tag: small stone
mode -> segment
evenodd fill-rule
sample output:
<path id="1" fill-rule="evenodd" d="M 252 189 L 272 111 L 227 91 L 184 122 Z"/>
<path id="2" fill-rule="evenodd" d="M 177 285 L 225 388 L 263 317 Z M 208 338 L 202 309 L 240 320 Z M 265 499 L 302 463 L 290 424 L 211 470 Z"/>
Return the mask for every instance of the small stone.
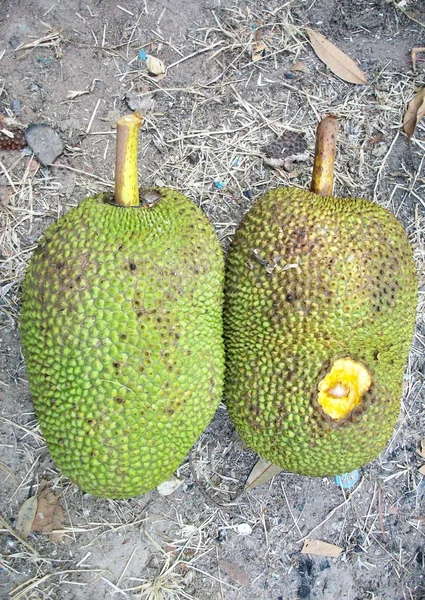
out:
<path id="1" fill-rule="evenodd" d="M 54 161 L 63 151 L 65 147 L 65 143 L 52 128 L 51 126 L 45 123 L 37 123 L 29 126 L 25 132 L 25 138 L 29 147 L 31 148 L 38 161 L 45 166 L 51 165 Z"/>
<path id="2" fill-rule="evenodd" d="M 153 110 L 155 103 L 154 99 L 151 96 L 140 94 L 133 92 L 128 92 L 126 95 L 126 102 L 128 106 L 131 110 L 137 110 L 143 114 L 147 114 Z"/>
<path id="3" fill-rule="evenodd" d="M 247 523 L 241 523 L 236 526 L 236 532 L 240 535 L 250 535 L 252 532 L 252 527 Z"/>
<path id="4" fill-rule="evenodd" d="M 12 49 L 16 49 L 20 44 L 20 42 L 17 36 L 13 36 L 9 39 L 9 43 L 12 48 Z"/>

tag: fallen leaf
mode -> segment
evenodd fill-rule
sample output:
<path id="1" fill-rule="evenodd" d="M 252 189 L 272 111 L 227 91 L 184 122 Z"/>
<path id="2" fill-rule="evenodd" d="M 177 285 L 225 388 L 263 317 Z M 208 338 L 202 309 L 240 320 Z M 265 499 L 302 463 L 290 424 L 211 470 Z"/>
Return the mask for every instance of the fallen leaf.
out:
<path id="1" fill-rule="evenodd" d="M 306 66 L 304 62 L 300 61 L 296 61 L 290 68 L 290 71 L 296 72 L 297 71 L 308 73 L 309 71 L 308 67 Z"/>
<path id="2" fill-rule="evenodd" d="M 281 468 L 267 460 L 260 458 L 254 466 L 248 477 L 244 490 L 246 491 L 254 488 L 270 480 L 282 470 Z"/>
<path id="3" fill-rule="evenodd" d="M 421 475 L 425 475 L 425 465 L 424 465 L 419 468 L 419 472 Z"/>
<path id="4" fill-rule="evenodd" d="M 420 442 L 417 452 L 422 458 L 425 458 L 425 438 L 423 438 Z"/>
<path id="5" fill-rule="evenodd" d="M 333 557 L 337 557 L 343 552 L 343 548 L 339 546 L 315 539 L 306 539 L 302 548 L 301 553 L 306 554 L 311 554 L 319 556 Z"/>
<path id="6" fill-rule="evenodd" d="M 183 480 L 178 479 L 178 478 L 174 476 L 157 486 L 157 490 L 160 495 L 164 496 L 168 496 L 172 494 L 183 484 Z"/>
<path id="7" fill-rule="evenodd" d="M 252 62 L 256 62 L 260 60 L 265 57 L 267 49 L 266 43 L 265 45 L 264 42 L 260 41 L 255 44 L 252 51 Z"/>
<path id="8" fill-rule="evenodd" d="M 32 530 L 44 533 L 50 533 L 50 541 L 57 542 L 61 540 L 63 536 L 63 531 L 55 531 L 62 529 L 64 518 L 64 512 L 58 501 L 58 497 L 49 489 L 47 481 L 42 481 L 40 485 L 40 492 L 38 496 L 38 499 L 36 515 L 33 523 Z"/>
<path id="9" fill-rule="evenodd" d="M 218 559 L 218 567 L 222 570 L 236 582 L 243 586 L 246 586 L 250 584 L 250 578 L 248 574 L 245 569 L 236 564 L 225 559 Z"/>
<path id="10" fill-rule="evenodd" d="M 27 538 L 32 529 L 33 524 L 36 514 L 37 510 L 38 500 L 36 496 L 32 496 L 25 501 L 21 507 L 18 513 L 15 526 L 16 529 L 23 539 Z"/>
<path id="11" fill-rule="evenodd" d="M 333 44 L 317 31 L 307 28 L 307 32 L 313 49 L 318 57 L 324 62 L 333 73 L 345 81 L 356 84 L 366 84 L 367 82 L 365 75 L 353 60 L 337 47 Z"/>
<path id="12" fill-rule="evenodd" d="M 159 59 L 151 55 L 148 55 L 146 62 L 146 66 L 149 72 L 150 73 L 154 75 L 161 75 L 166 73 L 164 62 Z"/>
<path id="13" fill-rule="evenodd" d="M 409 140 L 411 139 L 420 120 L 424 117 L 425 113 L 425 87 L 413 97 L 409 104 L 403 120 L 403 128 Z"/>

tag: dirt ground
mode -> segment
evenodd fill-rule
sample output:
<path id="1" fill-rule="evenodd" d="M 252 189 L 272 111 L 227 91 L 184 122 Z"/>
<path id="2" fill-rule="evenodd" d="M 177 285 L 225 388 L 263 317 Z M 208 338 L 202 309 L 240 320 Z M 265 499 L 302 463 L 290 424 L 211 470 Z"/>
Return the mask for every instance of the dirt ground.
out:
<path id="1" fill-rule="evenodd" d="M 0 598 L 65 600 L 121 598 L 223 600 L 425 600 L 425 480 L 419 470 L 425 463 L 418 450 L 425 434 L 424 399 L 425 127 L 420 124 L 410 144 L 400 128 L 408 101 L 424 83 L 425 55 L 420 56 L 414 73 L 409 49 L 425 45 L 425 7 L 422 0 L 270 0 L 266 3 L 255 0 L 122 0 L 120 4 L 107 0 L 2 0 L 0 4 L 0 113 L 25 127 L 33 123 L 50 123 L 67 145 L 53 167 L 42 167 L 27 149 L 0 152 L 0 248 L 1 252 L 0 345 Z M 240 495 L 257 457 L 236 436 L 223 405 L 176 474 L 182 483 L 172 495 L 164 496 L 155 491 L 127 501 L 100 500 L 83 493 L 60 476 L 47 451 L 34 417 L 19 339 L 19 309 L 22 278 L 31 253 L 45 227 L 92 192 L 110 190 L 113 183 L 115 124 L 118 117 L 137 107 L 146 117 L 140 141 L 140 177 L 146 184 L 169 185 L 188 195 L 208 214 L 226 248 L 243 214 L 263 191 L 278 185 L 309 186 L 316 124 L 329 111 L 340 117 L 335 194 L 370 198 L 393 211 L 404 223 L 415 251 L 421 288 L 416 333 L 406 372 L 401 414 L 394 436 L 381 457 L 361 470 L 359 483 L 345 491 L 331 478 L 309 478 L 287 473 Z M 48 533 L 32 532 L 25 541 L 16 536 L 16 518 L 24 500 L 38 493 L 43 480 L 58 497 L 64 514 L 59 520 L 60 540 L 51 540 Z M 316 29 L 355 59 L 368 78 L 368 86 L 357 86 L 341 81 L 316 57 L 306 38 L 305 26 Z M 294 163 L 291 171 L 267 165 L 264 149 L 287 130 L 305 134 L 309 160 Z M 306 536 L 343 547 L 338 558 L 300 553 Z M 142 51 L 161 59 L 167 68 L 165 78 L 153 78 L 147 71 Z M 252 60 L 259 47 L 262 60 Z M 298 61 L 304 70 L 290 70 Z"/>

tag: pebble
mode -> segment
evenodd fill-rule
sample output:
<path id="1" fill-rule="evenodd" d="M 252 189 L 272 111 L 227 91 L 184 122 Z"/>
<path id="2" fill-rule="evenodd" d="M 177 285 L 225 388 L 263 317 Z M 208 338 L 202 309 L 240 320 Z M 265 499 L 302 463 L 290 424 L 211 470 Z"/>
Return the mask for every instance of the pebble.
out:
<path id="1" fill-rule="evenodd" d="M 25 132 L 25 138 L 29 147 L 31 148 L 38 161 L 45 166 L 51 165 L 54 161 L 63 151 L 65 147 L 65 143 L 49 125 L 45 123 L 38 123 L 29 126 Z"/>
<path id="2" fill-rule="evenodd" d="M 236 526 L 236 532 L 241 535 L 250 535 L 252 532 L 252 527 L 247 523 L 241 523 Z"/>
<path id="3" fill-rule="evenodd" d="M 12 48 L 12 49 L 16 49 L 20 44 L 20 41 L 17 36 L 13 36 L 9 39 L 9 43 Z"/>

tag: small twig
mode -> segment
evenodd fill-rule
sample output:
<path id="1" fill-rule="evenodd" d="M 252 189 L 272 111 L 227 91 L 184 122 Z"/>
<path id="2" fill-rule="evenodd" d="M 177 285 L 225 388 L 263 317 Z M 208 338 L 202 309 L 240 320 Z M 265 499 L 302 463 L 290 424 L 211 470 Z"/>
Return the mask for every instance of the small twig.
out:
<path id="1" fill-rule="evenodd" d="M 332 509 L 324 520 L 323 520 L 306 534 L 306 535 L 296 541 L 299 543 L 311 536 L 311 534 L 319 528 L 326 522 L 341 508 L 345 505 L 349 503 L 354 495 L 360 490 L 363 484 L 364 480 L 363 478 L 356 489 L 341 503 Z"/>
<path id="2" fill-rule="evenodd" d="M 168 70 L 176 66 L 185 61 L 195 57 L 196 56 L 204 53 L 210 51 L 216 47 L 223 44 L 222 40 L 219 41 L 207 47 L 203 48 L 200 50 L 194 52 L 187 56 L 185 56 L 173 63 L 167 66 L 167 70 Z"/>
<path id="3" fill-rule="evenodd" d="M 412 16 L 394 0 L 393 0 L 392 5 L 393 3 L 394 7 L 401 11 L 405 16 L 419 25 L 425 28 L 425 23 L 423 23 Z"/>
<path id="4" fill-rule="evenodd" d="M 15 193 L 17 193 L 17 190 L 6 168 L 0 160 L 0 167 L 2 170 L 5 176 Z"/>
<path id="5" fill-rule="evenodd" d="M 90 131 L 96 114 L 100 104 L 101 100 L 99 97 L 94 109 L 87 127 L 86 131 L 87 135 Z"/>
<path id="6" fill-rule="evenodd" d="M 91 177 L 97 180 L 106 186 L 114 188 L 114 184 L 88 172 L 78 169 L 69 166 L 61 163 L 54 163 L 53 167 L 62 168 L 90 177 Z"/>
<path id="7" fill-rule="evenodd" d="M 384 528 L 384 524 L 382 506 L 382 491 L 381 487 L 378 487 L 378 513 L 380 526 L 384 541 L 387 541 L 387 537 Z"/>
<path id="8" fill-rule="evenodd" d="M 395 144 L 398 139 L 400 133 L 398 130 L 397 133 L 392 142 L 386 154 L 383 159 L 378 171 L 374 188 L 373 197 L 374 201 L 376 201 L 377 197 L 377 191 L 381 178 L 383 170 L 386 164 L 386 162 L 389 156 L 390 155 Z"/>
<path id="9" fill-rule="evenodd" d="M 217 502 L 209 495 L 201 483 L 199 478 L 195 470 L 192 455 L 192 451 L 189 454 L 189 462 L 190 468 L 196 484 L 199 490 L 206 501 L 208 505 L 212 505 L 221 510 L 225 510 L 229 514 L 240 520 L 244 519 L 237 513 L 228 508 L 227 506 Z"/>
<path id="10" fill-rule="evenodd" d="M 412 65 L 413 72 L 416 73 L 416 56 L 418 53 L 422 53 L 425 52 L 425 47 L 414 47 L 416 48 L 412 48 L 410 52 L 411 53 Z"/>

